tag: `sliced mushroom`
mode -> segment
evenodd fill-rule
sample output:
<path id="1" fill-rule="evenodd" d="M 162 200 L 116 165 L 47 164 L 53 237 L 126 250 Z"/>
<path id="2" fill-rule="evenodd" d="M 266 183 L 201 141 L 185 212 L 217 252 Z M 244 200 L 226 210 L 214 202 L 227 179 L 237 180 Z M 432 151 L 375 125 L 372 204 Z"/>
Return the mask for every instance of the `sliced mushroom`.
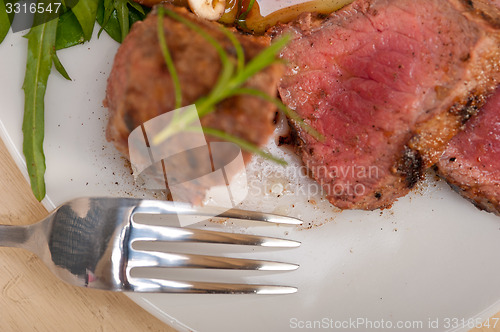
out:
<path id="1" fill-rule="evenodd" d="M 188 3 L 192 11 L 200 17 L 209 20 L 214 21 L 220 19 L 224 13 L 226 5 L 226 0 L 188 0 Z"/>

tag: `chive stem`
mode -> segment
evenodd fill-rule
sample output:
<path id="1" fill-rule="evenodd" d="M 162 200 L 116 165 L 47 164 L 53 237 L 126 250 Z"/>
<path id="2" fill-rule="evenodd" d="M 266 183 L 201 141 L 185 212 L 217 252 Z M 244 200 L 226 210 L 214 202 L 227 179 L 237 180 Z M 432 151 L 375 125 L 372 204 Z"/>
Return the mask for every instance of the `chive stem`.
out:
<path id="1" fill-rule="evenodd" d="M 199 26 L 174 12 L 161 6 L 158 11 L 158 35 L 166 63 L 169 69 L 176 88 L 176 96 L 180 89 L 180 85 L 165 39 L 163 29 L 163 20 L 164 14 L 181 23 L 200 35 L 211 45 L 215 48 L 220 58 L 222 67 L 218 80 L 208 95 L 200 98 L 195 103 L 198 115 L 200 118 L 214 111 L 217 104 L 230 97 L 245 94 L 258 97 L 274 104 L 288 116 L 294 120 L 310 134 L 317 138 L 323 137 L 305 122 L 294 112 L 288 108 L 276 98 L 270 96 L 260 90 L 242 87 L 249 79 L 262 70 L 279 61 L 276 56 L 286 44 L 290 41 L 291 37 L 286 35 L 276 41 L 245 64 L 245 57 L 243 47 L 237 38 L 227 28 L 221 27 L 222 31 L 232 44 L 236 54 L 236 61 L 232 61 L 222 45 Z M 250 142 L 217 129 L 204 127 L 203 130 L 205 134 L 236 144 L 245 150 L 258 155 L 282 165 L 288 164 L 283 160 L 275 157 L 269 153 L 264 151 Z M 177 132 L 188 130 L 192 131 L 193 127 L 188 127 L 195 119 L 196 113 L 190 112 L 176 118 L 165 128 L 152 139 L 153 144 L 158 144 Z"/>
<path id="2" fill-rule="evenodd" d="M 159 6 L 158 11 L 158 20 L 157 22 L 158 38 L 161 50 L 167 67 L 170 73 L 173 83 L 175 95 L 175 109 L 181 108 L 182 104 L 182 92 L 181 87 L 180 80 L 171 55 L 169 51 L 165 36 L 164 27 L 163 28 L 164 8 Z"/>
<path id="3" fill-rule="evenodd" d="M 278 158 L 267 152 L 261 149 L 257 146 L 245 140 L 238 137 L 217 129 L 207 127 L 203 127 L 203 132 L 208 135 L 221 139 L 225 141 L 233 143 L 237 145 L 248 152 L 256 154 L 264 158 L 272 161 L 286 167 L 287 163 L 284 159 Z"/>

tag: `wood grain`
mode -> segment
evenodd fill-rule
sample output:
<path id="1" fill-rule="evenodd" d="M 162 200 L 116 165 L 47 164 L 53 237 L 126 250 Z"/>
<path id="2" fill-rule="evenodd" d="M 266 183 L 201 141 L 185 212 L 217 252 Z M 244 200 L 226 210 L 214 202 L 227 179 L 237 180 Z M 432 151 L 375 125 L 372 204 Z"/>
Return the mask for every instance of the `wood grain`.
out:
<path id="1" fill-rule="evenodd" d="M 0 248 L 0 332 L 35 331 L 70 331 L 74 332 L 85 331 L 164 331 L 171 332 L 176 331 L 157 319 L 138 306 L 123 294 L 78 288 L 66 284 L 55 277 L 35 255 L 20 249 Z M 44 217 L 48 213 L 31 193 L 29 186 L 11 158 L 3 142 L 0 142 L 0 223 L 4 224 L 21 225 L 30 224 Z"/>

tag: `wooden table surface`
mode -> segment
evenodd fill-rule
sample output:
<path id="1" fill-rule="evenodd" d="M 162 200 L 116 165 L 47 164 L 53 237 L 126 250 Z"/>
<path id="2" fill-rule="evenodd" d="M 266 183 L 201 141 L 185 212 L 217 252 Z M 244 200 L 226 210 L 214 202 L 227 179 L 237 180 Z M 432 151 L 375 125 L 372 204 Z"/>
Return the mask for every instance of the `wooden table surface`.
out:
<path id="1" fill-rule="evenodd" d="M 86 331 L 138 331 L 142 332 L 155 331 L 176 331 L 142 309 L 123 294 L 86 289 L 70 286 L 56 278 L 34 254 L 20 249 L 0 248 L 0 332 L 47 331 L 69 331 L 73 332 Z M 2 224 L 23 225 L 32 223 L 43 218 L 48 212 L 33 196 L 29 186 L 10 156 L 3 142 L 0 139 L 0 219 Z M 496 327 L 477 329 L 473 331 L 500 331 L 500 321 Z M 496 322 L 490 318 L 490 325 Z M 499 312 L 494 318 L 500 318 Z"/>
<path id="2" fill-rule="evenodd" d="M 73 332 L 108 331 L 136 331 L 140 332 L 157 331 L 176 331 L 148 313 L 123 294 L 81 288 L 70 286 L 56 278 L 35 255 L 21 249 L 0 248 L 0 332 L 49 331 L 69 331 Z M 47 215 L 47 210 L 33 197 L 29 186 L 10 156 L 4 144 L 0 141 L 0 224 L 22 225 L 29 224 L 41 219 Z"/>

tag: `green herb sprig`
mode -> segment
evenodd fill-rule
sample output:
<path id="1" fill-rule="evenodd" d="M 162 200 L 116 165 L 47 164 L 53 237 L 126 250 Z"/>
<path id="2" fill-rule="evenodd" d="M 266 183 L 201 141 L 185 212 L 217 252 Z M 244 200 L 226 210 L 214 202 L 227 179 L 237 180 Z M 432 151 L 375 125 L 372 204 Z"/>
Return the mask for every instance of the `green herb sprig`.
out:
<path id="1" fill-rule="evenodd" d="M 45 159 L 43 151 L 44 129 L 44 98 L 52 64 L 62 76 L 70 81 L 70 77 L 57 55 L 56 51 L 74 46 L 90 40 L 96 20 L 101 27 L 99 35 L 105 30 L 116 42 L 122 42 L 134 23 L 145 18 L 150 9 L 142 6 L 131 0 L 81 0 L 74 8 L 68 8 L 63 4 L 63 13 L 58 18 L 33 27 L 27 35 L 28 41 L 28 52 L 25 77 L 23 87 L 25 94 L 25 102 L 23 122 L 23 152 L 25 156 L 32 189 L 37 199 L 41 200 L 45 195 Z M 315 137 L 321 137 L 314 129 L 310 127 L 296 114 L 290 110 L 277 99 L 271 97 L 260 91 L 241 87 L 246 80 L 262 68 L 273 63 L 276 53 L 263 54 L 259 61 L 245 65 L 243 49 L 235 36 L 226 29 L 222 30 L 234 45 L 237 56 L 236 65 L 227 55 L 219 43 L 194 24 L 191 24 L 192 29 L 204 35 L 217 50 L 223 64 L 223 69 L 214 90 L 206 97 L 199 100 L 196 104 L 201 113 L 205 115 L 213 111 L 217 103 L 233 95 L 245 94 L 257 96 L 273 103 Z M 212 128 L 204 128 L 205 133 L 237 144 L 247 151 L 259 154 L 269 159 L 274 157 L 247 142 Z M 0 44 L 9 31 L 11 21 L 5 10 L 5 0 L 0 0 Z M 179 81 L 177 82 L 176 105 L 182 104 Z M 190 122 L 181 118 L 176 120 L 182 128 L 187 128 Z M 177 16 L 181 21 L 184 19 L 171 11 L 166 14 Z M 251 9 L 254 0 L 250 1 L 247 12 Z M 162 51 L 167 50 L 164 55 L 169 52 L 166 46 Z M 44 20 L 42 16 L 34 19 Z M 170 74 L 175 72 L 174 67 Z M 192 23 L 184 20 L 188 24 Z"/>
<path id="2" fill-rule="evenodd" d="M 45 195 L 45 188 L 44 175 L 46 167 L 45 164 L 45 157 L 43 151 L 44 127 L 44 99 L 48 78 L 52 67 L 58 21 L 54 20 L 33 27 L 26 36 L 28 40 L 28 59 L 26 67 L 26 72 L 23 87 L 25 94 L 24 116 L 22 129 L 24 137 L 23 144 L 23 152 L 25 156 L 26 162 L 31 184 L 32 190 L 36 198 L 40 201 Z"/>
<path id="3" fill-rule="evenodd" d="M 158 12 L 158 16 L 159 18 L 157 22 L 158 38 L 160 46 L 168 70 L 169 70 L 173 82 L 175 98 L 175 109 L 181 108 L 182 104 L 182 92 L 181 87 L 180 80 L 175 67 L 171 54 L 170 54 L 163 29 L 163 23 L 164 11 L 160 9 Z"/>
<path id="4" fill-rule="evenodd" d="M 242 45 L 232 32 L 221 26 L 222 31 L 232 43 L 236 52 L 236 65 L 229 57 L 220 43 L 197 25 L 174 12 L 161 6 L 158 10 L 158 39 L 166 63 L 172 78 L 176 97 L 176 109 L 182 105 L 181 96 L 181 88 L 177 73 L 166 43 L 163 28 L 163 18 L 165 14 L 182 23 L 200 35 L 215 48 L 221 60 L 222 66 L 221 73 L 214 87 L 208 95 L 199 99 L 195 103 L 200 118 L 214 111 L 217 104 L 230 97 L 238 95 L 250 95 L 261 98 L 274 104 L 288 116 L 295 121 L 314 137 L 321 140 L 322 136 L 305 122 L 293 111 L 287 107 L 279 100 L 268 95 L 260 90 L 242 87 L 249 79 L 262 70 L 279 61 L 276 56 L 280 51 L 290 40 L 290 36 L 283 36 L 261 52 L 246 64 Z M 216 129 L 203 127 L 203 131 L 207 134 L 236 144 L 245 150 L 271 160 L 280 164 L 286 165 L 285 161 L 275 157 L 249 142 L 237 137 Z M 153 138 L 153 144 L 159 144 L 175 133 L 184 130 L 192 130 L 189 126 L 195 119 L 196 114 L 186 112 L 186 116 L 175 117 L 168 126 Z"/>
<path id="5" fill-rule="evenodd" d="M 36 23 L 45 22 L 33 26 L 25 37 L 28 39 L 28 50 L 25 76 L 23 86 L 24 93 L 23 140 L 23 152 L 25 157 L 32 190 L 37 200 L 42 200 L 45 196 L 46 191 L 44 177 L 46 168 L 43 148 L 44 134 L 44 117 L 45 109 L 44 100 L 48 79 L 53 65 L 62 76 L 70 81 L 70 77 L 58 57 L 56 51 L 83 43 L 91 39 L 96 20 L 107 33 L 114 39 L 121 42 L 128 32 L 131 25 L 135 22 L 144 18 L 148 10 L 130 0 L 81 0 L 72 8 L 62 7 L 63 13 L 58 18 L 49 20 L 45 14 L 36 14 L 34 19 Z M 5 0 L 0 0 L 0 43 L 4 39 L 10 28 L 10 19 L 5 10 Z"/>
<path id="6" fill-rule="evenodd" d="M 142 20 L 146 15 L 150 9 L 142 6 L 132 0 L 100 0 L 100 1 L 97 11 L 97 22 L 102 26 L 99 32 L 99 36 L 104 30 L 115 40 L 121 43 L 128 34 L 132 25 L 136 22 Z"/>

